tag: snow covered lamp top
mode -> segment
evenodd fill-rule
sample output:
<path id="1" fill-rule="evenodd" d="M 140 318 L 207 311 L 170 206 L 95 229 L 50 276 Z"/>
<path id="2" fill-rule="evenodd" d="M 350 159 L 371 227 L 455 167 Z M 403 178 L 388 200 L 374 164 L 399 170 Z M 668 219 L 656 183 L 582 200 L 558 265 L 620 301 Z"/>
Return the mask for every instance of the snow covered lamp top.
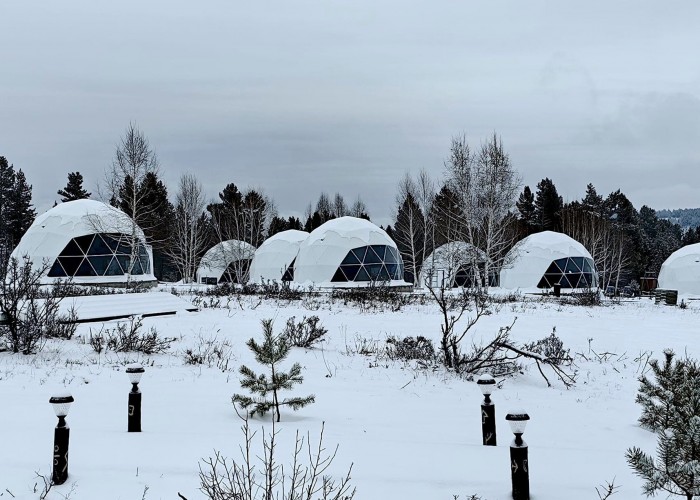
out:
<path id="1" fill-rule="evenodd" d="M 488 373 L 483 373 L 477 380 L 477 384 L 485 398 L 485 403 L 490 403 L 490 396 L 495 388 L 496 386 L 496 382 L 494 378 Z"/>
<path id="2" fill-rule="evenodd" d="M 131 383 L 137 385 L 140 381 L 143 374 L 145 370 L 141 364 L 135 363 L 133 364 L 129 364 L 126 368 L 126 372 L 128 376 Z"/>
<path id="3" fill-rule="evenodd" d="M 516 410 L 512 410 L 507 414 L 505 418 L 508 422 L 510 426 L 512 431 L 516 435 L 516 444 L 522 444 L 522 434 L 523 434 L 527 424 L 527 422 L 530 418 L 528 414 L 522 409 L 518 409 Z"/>
<path id="4" fill-rule="evenodd" d="M 50 397 L 49 402 L 52 406 L 56 415 L 59 419 L 63 419 L 67 416 L 69 409 L 74 400 L 71 394 L 67 392 L 62 392 L 60 393 L 56 393 Z"/>

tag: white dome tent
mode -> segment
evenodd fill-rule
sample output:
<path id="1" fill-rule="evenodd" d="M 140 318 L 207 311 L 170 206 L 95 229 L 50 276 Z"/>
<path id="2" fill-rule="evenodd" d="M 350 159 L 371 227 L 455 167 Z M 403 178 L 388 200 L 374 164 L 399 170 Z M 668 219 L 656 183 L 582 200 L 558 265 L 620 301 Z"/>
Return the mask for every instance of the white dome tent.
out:
<path id="1" fill-rule="evenodd" d="M 563 288 L 590 288 L 598 286 L 598 278 L 593 259 L 590 254 L 583 245 L 563 233 L 546 231 L 530 235 L 516 244 L 506 256 L 500 275 L 500 287 L 508 289 L 551 288 L 558 283 Z"/>
<path id="2" fill-rule="evenodd" d="M 671 254 L 662 265 L 660 271 L 658 279 L 658 285 L 660 289 L 677 290 L 680 295 L 700 295 L 700 243 L 685 246 Z"/>
<path id="3" fill-rule="evenodd" d="M 25 256 L 31 259 L 34 269 L 47 263 L 50 267 L 40 283 L 49 284 L 61 279 L 70 279 L 74 284 L 119 286 L 128 283 L 139 283 L 156 284 L 152 269 L 152 249 L 146 242 L 143 232 L 124 212 L 96 200 L 82 199 L 59 204 L 36 218 L 11 255 L 22 263 Z M 131 235 L 134 228 L 136 232 L 137 244 L 135 262 L 131 262 Z"/>
<path id="4" fill-rule="evenodd" d="M 275 234 L 269 238 L 256 250 L 250 266 L 250 282 L 285 281 L 293 281 L 293 264 L 298 252 L 301 243 L 310 235 L 306 232 L 297 230 L 287 230 Z"/>
<path id="5" fill-rule="evenodd" d="M 404 286 L 408 285 L 403 279 L 403 263 L 395 243 L 383 230 L 367 220 L 347 216 L 328 221 L 315 230 L 301 243 L 294 267 L 294 281 L 303 284 L 312 284 L 323 287 L 349 287 L 366 286 L 379 282 L 392 286 Z"/>
<path id="6" fill-rule="evenodd" d="M 226 282 L 243 283 L 247 281 L 248 270 L 250 265 L 250 261 L 253 257 L 255 252 L 255 248 L 247 242 L 236 240 L 228 240 L 216 244 L 205 253 L 200 262 L 197 272 L 197 279 L 198 283 L 214 284 Z"/>
<path id="7" fill-rule="evenodd" d="M 484 252 L 470 244 L 462 241 L 448 242 L 435 249 L 423 262 L 417 286 L 441 287 L 450 288 L 464 286 L 472 286 L 476 284 L 474 266 L 482 268 L 487 259 Z"/>

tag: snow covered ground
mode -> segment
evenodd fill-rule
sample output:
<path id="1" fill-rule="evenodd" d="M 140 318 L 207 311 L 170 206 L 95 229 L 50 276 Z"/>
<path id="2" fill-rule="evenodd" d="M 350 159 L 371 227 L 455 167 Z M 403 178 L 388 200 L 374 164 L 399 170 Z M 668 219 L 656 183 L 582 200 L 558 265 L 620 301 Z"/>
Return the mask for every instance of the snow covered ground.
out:
<path id="1" fill-rule="evenodd" d="M 531 418 L 524 436 L 530 448 L 530 486 L 532 499 L 596 499 L 595 486 L 614 480 L 620 488 L 613 500 L 641 498 L 641 482 L 626 465 L 624 451 L 633 444 L 653 453 L 656 438 L 636 424 L 641 409 L 633 402 L 648 353 L 658 359 L 665 347 L 700 358 L 700 303 L 692 301 L 687 309 L 657 305 L 645 298 L 592 308 L 526 301 L 502 305 L 498 313 L 481 319 L 475 330 L 487 337 L 517 317 L 512 337 L 522 343 L 546 337 L 554 329 L 568 348 L 589 358 L 577 357 L 578 383 L 568 391 L 551 376 L 554 386 L 549 389 L 533 365 L 523 375 L 505 380 L 494 396 L 498 422 L 498 447 L 481 446 L 480 413 L 481 393 L 474 382 L 461 379 L 441 369 L 429 370 L 356 352 L 361 345 L 383 345 L 388 335 L 439 337 L 440 318 L 435 305 L 409 306 L 398 312 L 374 312 L 317 299 L 292 304 L 248 298 L 226 307 L 144 319 L 144 325 L 177 339 L 169 353 L 151 356 L 94 352 L 83 340 L 103 324 L 81 324 L 74 340 L 50 343 L 36 357 L 0 353 L 0 498 L 39 498 L 44 483 L 39 475 L 50 475 L 55 417 L 48 401 L 53 391 L 68 389 L 76 399 L 67 418 L 71 431 L 68 483 L 52 488 L 47 499 L 174 499 L 178 492 L 190 500 L 200 498 L 198 471 L 200 460 L 218 451 L 235 458 L 243 435 L 229 398 L 240 389 L 237 369 L 242 363 L 259 370 L 244 342 L 251 337 L 261 338 L 260 319 L 273 318 L 278 332 L 290 316 L 318 315 L 329 333 L 322 349 L 293 349 L 286 367 L 297 361 L 303 365 L 305 381 L 293 391 L 298 395 L 316 394 L 316 403 L 296 412 L 284 411 L 278 428 L 278 459 L 283 462 L 290 456 L 297 430 L 316 438 L 324 421 L 326 448 L 340 447 L 331 470 L 341 476 L 352 462 L 352 480 L 359 499 L 446 499 L 476 494 L 490 500 L 510 498 L 509 443 L 513 437 L 503 417 L 510 408 L 525 408 Z M 143 395 L 143 433 L 126 433 L 127 392 L 131 389 L 123 366 L 137 360 L 147 368 L 140 385 Z M 228 369 L 184 364 L 183 350 L 215 337 L 232 345 Z M 268 418 L 252 420 L 257 447 L 263 431 L 272 428 Z M 615 353 L 600 360 L 594 353 Z"/>

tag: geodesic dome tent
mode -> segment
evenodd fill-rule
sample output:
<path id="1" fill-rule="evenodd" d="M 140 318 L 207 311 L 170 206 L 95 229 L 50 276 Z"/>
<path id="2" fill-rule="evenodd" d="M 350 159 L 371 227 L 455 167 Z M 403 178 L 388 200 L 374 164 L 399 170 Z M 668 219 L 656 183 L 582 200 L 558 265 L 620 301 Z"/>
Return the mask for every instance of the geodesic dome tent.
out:
<path id="1" fill-rule="evenodd" d="M 507 289 L 530 288 L 551 288 L 558 283 L 563 288 L 589 288 L 598 286 L 598 277 L 592 257 L 583 245 L 563 233 L 545 231 L 530 235 L 517 243 L 505 257 L 503 267 L 500 274 L 500 286 Z"/>
<path id="2" fill-rule="evenodd" d="M 197 272 L 197 283 L 215 284 L 227 282 L 236 283 L 245 283 L 248 278 L 248 271 L 250 266 L 250 262 L 253 257 L 255 252 L 255 248 L 247 242 L 236 240 L 228 240 L 216 244 L 205 253 L 200 262 Z"/>
<path id="3" fill-rule="evenodd" d="M 329 221 L 314 230 L 301 244 L 294 265 L 294 281 L 299 283 L 341 287 L 366 286 L 376 282 L 386 283 L 390 286 L 404 286 L 408 284 L 403 280 L 403 263 L 395 243 L 384 231 L 369 221 L 353 217 L 341 217 Z"/>
<path id="4" fill-rule="evenodd" d="M 662 265 L 660 271 L 658 279 L 658 284 L 659 288 L 673 290 L 677 290 L 679 294 L 685 294 L 700 295 L 700 243 L 685 246 L 671 254 Z"/>
<path id="5" fill-rule="evenodd" d="M 249 276 L 251 282 L 282 281 L 294 281 L 293 265 L 301 243 L 310 235 L 306 232 L 297 230 L 287 230 L 275 234 L 269 238 L 256 250 L 250 266 Z"/>
<path id="6" fill-rule="evenodd" d="M 467 286 L 473 286 L 479 283 L 479 278 L 476 274 L 476 268 L 482 268 L 487 259 L 483 251 L 466 242 L 458 241 L 447 243 L 437 248 L 424 260 L 421 269 L 418 286 L 443 287 L 449 288 Z"/>
<path id="7" fill-rule="evenodd" d="M 60 279 L 83 285 L 107 285 L 116 286 L 130 282 L 156 284 L 152 269 L 152 249 L 147 244 L 142 230 L 124 212 L 96 200 L 82 199 L 59 204 L 35 219 L 12 254 L 21 264 L 27 255 L 35 269 L 47 262 L 49 269 L 40 282 L 48 284 Z M 135 229 L 136 247 L 132 253 L 132 233 Z"/>

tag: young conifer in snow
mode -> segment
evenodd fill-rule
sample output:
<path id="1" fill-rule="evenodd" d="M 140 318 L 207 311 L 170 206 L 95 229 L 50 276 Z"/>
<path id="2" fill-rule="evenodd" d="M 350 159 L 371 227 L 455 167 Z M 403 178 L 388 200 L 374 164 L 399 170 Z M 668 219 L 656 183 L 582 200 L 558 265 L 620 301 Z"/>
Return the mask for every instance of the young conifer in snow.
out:
<path id="1" fill-rule="evenodd" d="M 293 385 L 303 381 L 301 374 L 301 366 L 298 362 L 293 365 L 289 372 L 280 371 L 279 365 L 288 355 L 291 347 L 284 336 L 275 336 L 273 332 L 273 323 L 271 319 L 262 320 L 264 340 L 262 344 L 258 344 L 252 337 L 246 344 L 254 354 L 257 362 L 269 368 L 270 372 L 269 379 L 267 374 L 258 375 L 245 365 L 241 366 L 239 370 L 242 375 L 241 386 L 253 393 L 253 397 L 237 394 L 232 397 L 232 402 L 247 410 L 251 408 L 250 415 L 259 414 L 263 415 L 273 409 L 276 414 L 276 421 L 280 422 L 280 406 L 287 406 L 296 411 L 315 401 L 315 396 L 285 398 L 280 400 L 278 393 L 279 391 L 292 389 Z"/>
<path id="2" fill-rule="evenodd" d="M 642 414 L 639 420 L 641 426 L 651 431 L 660 432 L 670 427 L 684 425 L 694 416 L 700 416 L 700 393 L 697 388 L 700 383 L 700 367 L 694 360 L 688 359 L 674 360 L 675 353 L 668 348 L 664 352 L 664 361 L 662 366 L 658 360 L 651 360 L 650 364 L 654 380 L 645 376 L 640 378 L 640 387 L 635 401 L 642 406 Z"/>
<path id="3" fill-rule="evenodd" d="M 637 475 L 644 479 L 643 492 L 648 496 L 654 495 L 658 490 L 692 499 L 696 495 L 700 495 L 700 368 L 695 360 L 690 359 L 674 360 L 673 350 L 664 350 L 665 359 L 662 367 L 657 360 L 649 362 L 656 380 L 652 381 L 642 376 L 637 400 L 643 407 L 642 415 L 639 420 L 641 425 L 657 434 L 658 440 L 656 460 L 636 446 L 627 450 L 626 458 L 629 465 Z"/>

